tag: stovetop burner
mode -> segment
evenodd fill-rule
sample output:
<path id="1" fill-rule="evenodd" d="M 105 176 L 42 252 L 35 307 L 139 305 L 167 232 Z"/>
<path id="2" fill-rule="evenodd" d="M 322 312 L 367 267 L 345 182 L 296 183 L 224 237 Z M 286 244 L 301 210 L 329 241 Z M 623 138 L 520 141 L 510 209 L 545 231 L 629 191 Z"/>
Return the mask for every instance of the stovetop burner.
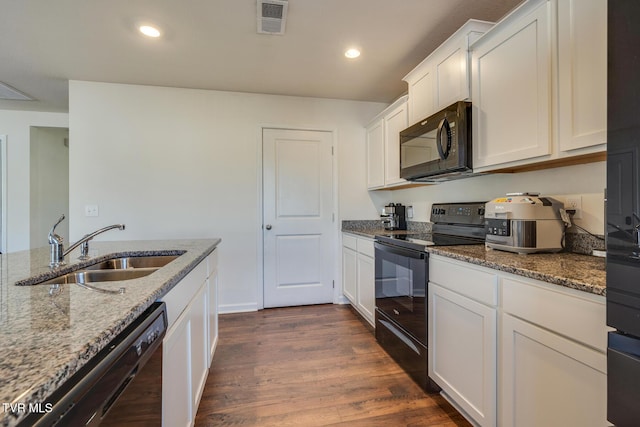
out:
<path id="1" fill-rule="evenodd" d="M 389 233 L 374 236 L 376 240 L 416 250 L 423 250 L 427 247 L 434 246 L 466 245 L 475 244 L 484 244 L 484 238 L 468 237 L 434 233 L 420 233 L 398 234 Z"/>

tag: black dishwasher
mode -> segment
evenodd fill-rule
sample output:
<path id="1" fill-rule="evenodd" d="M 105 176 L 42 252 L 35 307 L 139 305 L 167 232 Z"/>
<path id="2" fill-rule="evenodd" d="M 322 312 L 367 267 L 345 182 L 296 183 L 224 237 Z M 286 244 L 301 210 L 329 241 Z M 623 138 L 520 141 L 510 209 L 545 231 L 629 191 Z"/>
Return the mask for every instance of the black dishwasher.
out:
<path id="1" fill-rule="evenodd" d="M 127 389 L 139 384 L 149 389 L 143 393 L 137 393 L 133 407 L 143 410 L 150 409 L 154 412 L 141 420 L 146 425 L 161 425 L 161 384 L 162 366 L 161 361 L 162 351 L 161 344 L 167 328 L 166 306 L 164 302 L 155 302 L 130 325 L 48 398 L 45 403 L 53 405 L 52 411 L 43 415 L 33 413 L 21 422 L 19 426 L 68 426 L 129 425 L 125 414 L 121 407 L 126 409 L 126 399 L 119 399 Z M 138 398 L 144 395 L 157 397 L 155 405 L 142 404 Z M 142 375 L 152 379 L 141 383 L 137 381 Z M 143 369 L 146 365 L 154 370 Z"/>

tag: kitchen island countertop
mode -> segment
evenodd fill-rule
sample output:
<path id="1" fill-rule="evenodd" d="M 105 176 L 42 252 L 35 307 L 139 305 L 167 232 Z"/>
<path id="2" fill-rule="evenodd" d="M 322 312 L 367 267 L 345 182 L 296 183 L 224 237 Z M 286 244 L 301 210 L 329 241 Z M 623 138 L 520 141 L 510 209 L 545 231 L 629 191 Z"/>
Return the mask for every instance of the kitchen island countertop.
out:
<path id="1" fill-rule="evenodd" d="M 46 398 L 84 365 L 154 302 L 163 296 L 216 248 L 221 239 L 196 240 L 130 241 L 124 242 L 92 242 L 89 261 L 77 261 L 78 251 L 73 252 L 66 258 L 69 264 L 58 268 L 55 274 L 73 270 L 113 257 L 182 253 L 177 259 L 148 276 L 132 280 L 95 283 L 97 287 L 116 290 L 124 286 L 126 293 L 118 295 L 98 293 L 73 284 L 62 285 L 59 293 L 50 296 L 48 285 L 15 286 L 16 282 L 32 277 L 47 278 L 53 274 L 49 268 L 49 247 L 0 255 L 0 426 L 15 426 L 29 412 L 29 403 L 47 403 Z"/>

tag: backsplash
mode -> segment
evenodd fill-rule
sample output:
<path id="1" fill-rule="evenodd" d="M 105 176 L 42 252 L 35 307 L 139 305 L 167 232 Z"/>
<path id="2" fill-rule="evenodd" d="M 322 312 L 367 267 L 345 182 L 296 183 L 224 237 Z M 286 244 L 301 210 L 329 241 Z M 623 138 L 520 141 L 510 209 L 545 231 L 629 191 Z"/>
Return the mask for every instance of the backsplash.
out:
<path id="1" fill-rule="evenodd" d="M 342 220 L 342 231 L 350 232 L 355 232 L 374 235 L 379 234 L 385 231 L 381 220 Z M 417 233 L 427 233 L 431 232 L 431 223 L 429 222 L 407 221 L 407 231 Z"/>
<path id="2" fill-rule="evenodd" d="M 605 251 L 605 245 L 604 236 L 587 234 L 582 232 L 566 232 L 565 244 L 567 251 L 579 254 L 591 255 L 593 250 Z"/>

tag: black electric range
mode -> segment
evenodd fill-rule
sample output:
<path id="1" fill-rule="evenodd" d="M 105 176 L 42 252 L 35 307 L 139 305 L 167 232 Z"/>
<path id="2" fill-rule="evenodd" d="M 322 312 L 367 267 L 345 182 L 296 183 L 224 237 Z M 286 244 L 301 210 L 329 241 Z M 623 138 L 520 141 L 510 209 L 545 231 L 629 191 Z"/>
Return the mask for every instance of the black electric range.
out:
<path id="1" fill-rule="evenodd" d="M 439 391 L 439 387 L 427 375 L 427 360 L 428 306 L 427 302 L 429 274 L 427 248 L 432 246 L 455 245 L 484 244 L 485 231 L 484 226 L 484 203 L 458 203 L 454 204 L 434 204 L 431 213 L 432 233 L 384 233 L 375 236 L 375 295 L 376 307 L 375 311 L 376 325 L 375 333 L 377 341 L 422 388 L 431 392 Z"/>

